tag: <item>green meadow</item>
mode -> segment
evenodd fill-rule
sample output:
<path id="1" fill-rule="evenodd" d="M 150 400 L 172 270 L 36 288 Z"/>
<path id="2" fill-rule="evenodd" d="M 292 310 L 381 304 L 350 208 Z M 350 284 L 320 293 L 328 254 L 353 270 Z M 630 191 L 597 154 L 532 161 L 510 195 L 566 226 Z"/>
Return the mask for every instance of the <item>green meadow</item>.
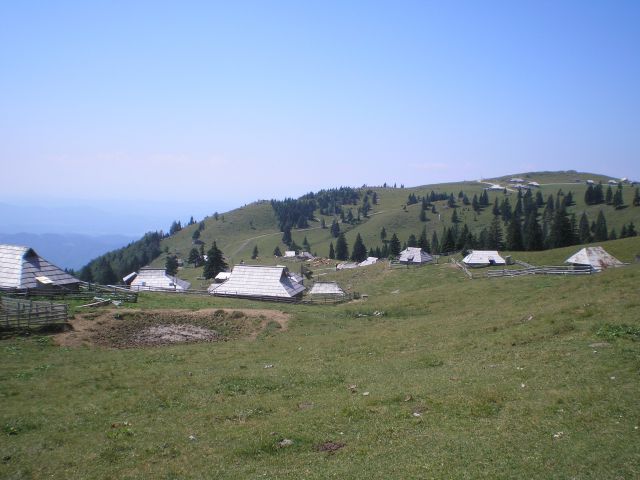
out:
<path id="1" fill-rule="evenodd" d="M 271 323 L 254 337 L 237 336 L 226 341 L 155 347 L 114 349 L 90 345 L 57 347 L 53 334 L 34 332 L 29 335 L 5 334 L 0 343 L 0 477 L 9 479 L 36 478 L 227 478 L 231 479 L 338 478 L 638 478 L 640 474 L 640 412 L 637 405 L 640 392 L 640 265 L 634 259 L 640 252 L 639 237 L 603 243 L 606 249 L 630 265 L 589 276 L 553 276 L 469 279 L 449 263 L 406 269 L 391 269 L 385 264 L 331 274 L 345 287 L 368 295 L 367 299 L 334 306 L 273 304 L 205 297 L 143 293 L 134 309 L 275 309 L 290 315 L 286 330 Z M 513 255 L 535 264 L 560 263 L 580 247 Z"/>

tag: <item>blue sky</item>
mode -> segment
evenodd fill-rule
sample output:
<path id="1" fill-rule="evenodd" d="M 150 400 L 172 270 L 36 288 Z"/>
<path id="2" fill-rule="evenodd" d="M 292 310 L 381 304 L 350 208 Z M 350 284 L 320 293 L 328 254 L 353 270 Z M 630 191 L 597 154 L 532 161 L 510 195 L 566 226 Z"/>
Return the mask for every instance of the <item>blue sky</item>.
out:
<path id="1" fill-rule="evenodd" d="M 179 198 L 190 215 L 189 204 L 197 201 L 203 213 L 235 207 L 259 198 L 283 197 L 331 186 L 392 183 L 411 185 L 537 170 L 575 169 L 640 179 L 640 2 L 563 1 L 501 2 L 242 2 L 53 2 L 19 1 L 0 4 L 0 174 L 4 178 L 0 201 L 61 202 L 80 200 L 85 204 L 103 204 L 111 199 L 168 203 Z"/>

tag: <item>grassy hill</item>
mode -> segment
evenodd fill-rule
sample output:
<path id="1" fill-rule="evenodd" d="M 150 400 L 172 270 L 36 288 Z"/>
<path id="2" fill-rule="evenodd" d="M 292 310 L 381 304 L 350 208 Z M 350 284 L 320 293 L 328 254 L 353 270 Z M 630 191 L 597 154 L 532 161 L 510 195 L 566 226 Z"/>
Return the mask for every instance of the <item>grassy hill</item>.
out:
<path id="1" fill-rule="evenodd" d="M 403 243 L 412 234 L 419 236 L 425 225 L 430 239 L 434 230 L 440 237 L 444 228 L 451 226 L 452 209 L 448 208 L 445 201 L 436 202 L 437 214 L 427 213 L 427 223 L 419 220 L 421 204 L 406 205 L 409 194 L 428 195 L 431 191 L 458 194 L 461 190 L 471 199 L 474 194 L 480 195 L 488 183 L 503 182 L 514 176 L 541 183 L 540 189 L 545 199 L 550 195 L 555 196 L 560 189 L 565 193 L 572 191 L 575 203 L 568 211 L 578 217 L 584 210 L 591 221 L 595 220 L 600 209 L 605 213 L 609 229 L 614 228 L 619 233 L 622 226 L 632 221 L 640 226 L 640 208 L 630 206 L 635 188 L 627 185 L 623 189 L 624 202 L 629 207 L 619 210 L 606 204 L 589 206 L 584 203 L 587 179 L 606 182 L 612 178 L 596 174 L 571 172 L 542 172 L 518 174 L 484 181 L 469 181 L 404 188 L 366 187 L 362 191 L 370 189 L 377 193 L 379 201 L 369 216 L 356 225 L 341 224 L 341 229 L 345 231 L 348 244 L 352 246 L 357 234 L 361 235 L 367 248 L 381 246 L 380 231 L 384 227 L 390 237 L 395 231 Z M 225 213 L 216 220 L 211 216 L 204 220 L 206 227 L 202 232 L 201 238 L 209 247 L 214 239 L 232 264 L 240 262 L 270 264 L 282 263 L 282 259 L 276 259 L 271 255 L 277 244 L 283 252 L 285 248 L 281 241 L 282 234 L 277 227 L 277 220 L 269 202 L 261 201 Z M 328 229 L 320 228 L 321 215 L 316 211 L 316 221 L 311 223 L 310 228 L 302 230 L 293 230 L 292 235 L 295 242 L 301 246 L 305 235 L 311 247 L 311 251 L 321 256 L 327 256 L 330 242 L 335 242 Z M 199 226 L 193 225 L 162 241 L 162 249 L 186 259 L 192 246 L 192 233 Z M 488 226 L 492 218 L 491 206 L 476 215 L 471 208 L 458 203 L 457 213 L 462 224 L 466 223 L 475 235 Z M 197 283 L 203 269 L 186 266 L 180 273 L 181 277 Z M 504 197 L 503 192 L 489 192 L 491 205 L 496 197 L 501 201 Z M 251 261 L 251 253 L 256 245 L 261 255 L 256 261 Z M 517 193 L 508 190 L 507 194 L 513 207 Z M 155 260 L 154 265 L 163 266 L 165 258 L 165 253 Z M 334 217 L 324 216 L 325 223 L 329 227 Z"/>
<path id="2" fill-rule="evenodd" d="M 288 329 L 268 328 L 259 335 L 214 343 L 120 349 L 91 346 L 57 347 L 47 335 L 13 336 L 1 340 L 0 476 L 4 478 L 478 478 L 637 478 L 640 474 L 637 443 L 639 433 L 640 307 L 637 290 L 640 264 L 636 263 L 590 276 L 468 279 L 449 263 L 409 269 L 391 269 L 382 264 L 333 274 L 345 287 L 370 294 L 368 299 L 336 306 L 278 305 L 212 297 L 142 294 L 137 309 L 179 312 L 229 307 L 283 310 L 289 316 Z M 640 252 L 640 237 L 604 243 L 606 250 L 629 262 Z M 571 248 L 518 254 L 537 264 L 562 262 Z M 94 330 L 111 329 L 101 310 L 91 310 L 84 320 Z M 114 328 L 124 328 L 129 320 L 119 312 L 112 312 Z M 252 206 L 225 216 L 225 222 L 239 222 L 239 215 L 254 210 Z M 290 446 L 278 446 L 285 439 L 292 440 Z"/>

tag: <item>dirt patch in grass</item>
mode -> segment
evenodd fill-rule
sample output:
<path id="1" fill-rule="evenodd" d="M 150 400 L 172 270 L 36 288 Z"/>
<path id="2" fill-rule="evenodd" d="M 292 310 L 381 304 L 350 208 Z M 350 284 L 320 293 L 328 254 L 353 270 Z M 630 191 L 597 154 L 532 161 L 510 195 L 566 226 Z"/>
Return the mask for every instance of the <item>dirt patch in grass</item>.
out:
<path id="1" fill-rule="evenodd" d="M 122 310 L 110 309 L 101 311 L 97 316 L 95 311 L 77 315 L 70 323 L 72 329 L 54 336 L 55 343 L 66 347 L 89 346 L 100 346 L 110 348 L 124 348 L 166 345 L 182 343 L 226 341 L 241 338 L 256 339 L 263 330 L 275 322 L 280 327 L 277 331 L 286 331 L 290 316 L 280 311 L 261 309 L 209 309 L 193 311 L 189 310 Z"/>
<path id="2" fill-rule="evenodd" d="M 328 441 L 317 445 L 315 446 L 315 450 L 323 452 L 327 452 L 332 453 L 345 447 L 346 445 L 345 443 L 339 442 Z"/>

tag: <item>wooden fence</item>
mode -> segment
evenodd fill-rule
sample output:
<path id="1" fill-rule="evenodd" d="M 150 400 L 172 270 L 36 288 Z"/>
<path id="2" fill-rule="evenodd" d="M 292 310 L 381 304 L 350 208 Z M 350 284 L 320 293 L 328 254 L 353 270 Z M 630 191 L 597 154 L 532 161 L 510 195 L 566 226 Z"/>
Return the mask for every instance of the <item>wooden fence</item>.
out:
<path id="1" fill-rule="evenodd" d="M 595 270 L 589 266 L 542 266 L 540 267 L 536 267 L 521 269 L 508 269 L 487 271 L 486 273 L 488 277 L 512 277 L 526 275 L 589 275 L 596 272 Z"/>
<path id="2" fill-rule="evenodd" d="M 26 328 L 66 323 L 68 319 L 68 306 L 65 304 L 60 304 L 49 302 L 9 298 L 4 296 L 0 298 L 0 326 L 7 329 Z"/>
<path id="3" fill-rule="evenodd" d="M 468 278 L 473 279 L 473 275 L 470 271 L 467 266 L 453 258 L 450 258 L 451 263 L 452 263 L 457 267 L 461 269 L 468 277 Z"/>
<path id="4" fill-rule="evenodd" d="M 138 293 L 120 286 L 106 285 L 84 282 L 80 282 L 78 290 L 74 290 L 61 288 L 57 289 L 17 289 L 5 290 L 5 293 L 14 297 L 33 298 L 44 298 L 64 300 L 71 300 L 75 299 L 82 300 L 91 300 L 97 297 L 132 303 L 137 303 Z"/>

